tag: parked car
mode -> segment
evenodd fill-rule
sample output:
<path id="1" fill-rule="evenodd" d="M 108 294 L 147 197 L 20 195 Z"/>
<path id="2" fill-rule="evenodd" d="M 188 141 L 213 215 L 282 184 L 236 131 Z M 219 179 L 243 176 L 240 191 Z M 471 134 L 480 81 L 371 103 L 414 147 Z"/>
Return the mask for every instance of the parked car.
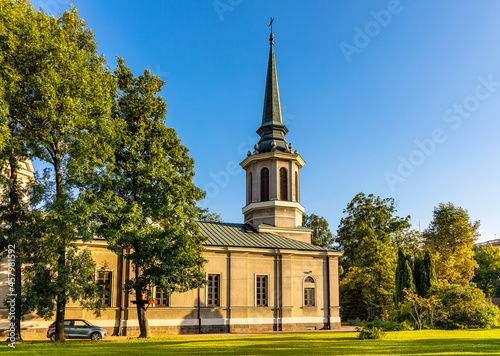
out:
<path id="1" fill-rule="evenodd" d="M 104 329 L 97 326 L 93 325 L 89 322 L 81 319 L 64 319 L 64 329 L 65 337 L 69 339 L 70 338 L 80 339 L 89 338 L 94 341 L 97 341 L 103 338 L 107 337 L 107 331 Z M 55 341 L 55 322 L 48 327 L 47 336 L 51 341 Z"/>

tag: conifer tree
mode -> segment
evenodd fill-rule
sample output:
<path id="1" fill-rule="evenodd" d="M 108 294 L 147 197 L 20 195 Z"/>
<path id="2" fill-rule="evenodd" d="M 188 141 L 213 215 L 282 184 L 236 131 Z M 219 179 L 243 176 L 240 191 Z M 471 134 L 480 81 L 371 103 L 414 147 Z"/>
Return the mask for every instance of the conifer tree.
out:
<path id="1" fill-rule="evenodd" d="M 396 278 L 395 297 L 395 302 L 397 306 L 404 301 L 405 295 L 405 289 L 415 291 L 415 287 L 413 279 L 412 265 L 411 256 L 407 253 L 400 247 L 398 250 L 398 256 L 395 280 Z"/>
<path id="2" fill-rule="evenodd" d="M 425 249 L 424 251 L 417 254 L 415 258 L 413 274 L 417 293 L 419 297 L 428 297 L 431 293 L 433 289 L 437 284 L 437 280 L 436 275 L 434 259 L 429 249 Z"/>

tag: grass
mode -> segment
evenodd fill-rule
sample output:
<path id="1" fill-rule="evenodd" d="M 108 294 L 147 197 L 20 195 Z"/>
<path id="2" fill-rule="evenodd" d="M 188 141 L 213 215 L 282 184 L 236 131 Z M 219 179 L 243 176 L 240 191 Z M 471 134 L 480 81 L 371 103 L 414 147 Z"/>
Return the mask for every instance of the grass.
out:
<path id="1" fill-rule="evenodd" d="M 500 355 L 500 327 L 488 330 L 459 330 L 455 331 L 435 330 L 388 332 L 383 340 L 359 340 L 356 333 L 314 333 L 255 336 L 177 337 L 154 338 L 146 340 L 133 339 L 107 342 L 69 341 L 63 344 L 56 344 L 48 342 L 27 342 L 16 344 L 15 350 L 3 343 L 0 347 L 0 355 L 10 351 L 15 355 L 128 355 L 139 355 L 144 356 L 165 354 L 180 355 L 211 355 L 215 354 L 234 355 L 341 355 L 348 356 L 361 355 L 365 356 L 376 355 L 480 355 Z"/>

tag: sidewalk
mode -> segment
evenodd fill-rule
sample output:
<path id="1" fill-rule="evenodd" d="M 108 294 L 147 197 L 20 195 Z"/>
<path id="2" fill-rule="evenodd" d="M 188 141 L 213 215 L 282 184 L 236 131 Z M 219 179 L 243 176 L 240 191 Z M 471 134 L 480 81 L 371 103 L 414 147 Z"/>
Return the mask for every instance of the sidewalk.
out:
<path id="1" fill-rule="evenodd" d="M 276 331 L 270 332 L 246 333 L 215 333 L 193 334 L 167 334 L 153 335 L 153 337 L 174 338 L 206 338 L 229 337 L 227 338 L 236 337 L 245 337 L 260 336 L 273 335 L 296 334 L 323 333 L 338 333 L 355 332 L 356 326 L 342 326 L 340 329 L 328 330 L 303 331 L 277 332 Z M 137 338 L 137 335 L 133 334 L 134 335 L 120 336 L 109 336 L 99 342 L 115 341 L 131 339 Z M 46 338 L 40 337 L 38 338 L 24 338 L 24 341 L 31 342 L 45 342 L 50 341 Z M 67 339 L 71 341 L 76 339 Z"/>
<path id="2" fill-rule="evenodd" d="M 356 326 L 341 326 L 341 329 L 327 330 L 304 331 L 276 332 L 278 331 L 269 332 L 247 333 L 217 333 L 195 334 L 186 334 L 158 335 L 158 337 L 173 338 L 184 338 L 215 337 L 245 337 L 260 336 L 273 335 L 296 334 L 325 333 L 337 333 L 356 332 Z M 134 335 L 129 335 L 127 336 L 109 336 L 105 339 L 101 341 L 111 341 L 132 339 L 137 337 Z"/>

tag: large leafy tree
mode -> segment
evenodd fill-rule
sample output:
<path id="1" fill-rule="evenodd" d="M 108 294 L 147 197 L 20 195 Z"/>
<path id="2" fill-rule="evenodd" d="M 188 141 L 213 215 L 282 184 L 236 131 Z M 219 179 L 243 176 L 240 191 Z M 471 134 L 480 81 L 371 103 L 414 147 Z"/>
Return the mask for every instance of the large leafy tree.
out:
<path id="1" fill-rule="evenodd" d="M 425 247 L 429 248 L 436 258 L 436 272 L 438 280 L 445 283 L 454 284 L 465 284 L 471 281 L 474 275 L 474 270 L 477 266 L 474 256 L 473 246 L 479 235 L 478 230 L 480 224 L 479 221 L 472 222 L 466 210 L 460 207 L 456 207 L 450 202 L 447 204 L 440 203 L 433 211 L 433 219 L 428 228 L 423 234 Z"/>
<path id="2" fill-rule="evenodd" d="M 74 196 L 74 189 L 81 171 L 87 170 L 98 161 L 92 152 L 105 153 L 99 135 L 94 134 L 97 128 L 106 124 L 111 104 L 112 75 L 105 67 L 104 58 L 97 55 L 95 42 L 92 33 L 78 16 L 75 8 L 59 17 L 53 17 L 37 11 L 26 0 L 1 1 L 3 46 L 2 61 L 4 100 L 10 121 L 15 123 L 17 130 L 31 156 L 46 162 L 52 168 L 52 175 L 48 176 L 42 207 L 46 210 L 40 222 L 39 241 L 44 241 L 44 255 L 38 252 L 27 276 L 33 276 L 32 282 L 42 283 L 34 286 L 29 290 L 40 292 L 35 297 L 40 299 L 37 309 L 40 315 L 50 318 L 56 310 L 56 341 L 64 341 L 64 320 L 66 305 L 70 299 L 93 301 L 92 276 L 87 272 L 94 268 L 88 254 L 76 253 L 75 242 L 78 238 L 88 239 L 93 238 L 87 228 L 89 217 L 85 209 L 79 209 Z"/>
<path id="3" fill-rule="evenodd" d="M 115 77 L 118 86 L 112 115 L 115 131 L 109 139 L 113 146 L 114 154 L 105 169 L 88 175 L 87 198 L 96 211 L 95 220 L 98 224 L 96 233 L 106 238 L 111 249 L 118 253 L 124 250 L 131 251 L 125 255 L 132 263 L 135 274 L 126 284 L 125 289 L 135 292 L 141 337 L 151 337 L 146 313 L 147 303 L 140 297 L 144 291 L 155 286 L 168 295 L 202 286 L 204 282 L 202 247 L 203 240 L 195 221 L 202 211 L 195 205 L 205 194 L 192 183 L 194 162 L 188 155 L 187 147 L 182 146 L 174 130 L 165 126 L 166 104 L 158 94 L 165 83 L 147 69 L 142 76 L 135 78 L 119 57 Z"/>
<path id="4" fill-rule="evenodd" d="M 394 200 L 390 198 L 382 199 L 371 194 L 367 196 L 363 193 L 358 193 L 343 212 L 346 216 L 342 218 L 337 232 L 336 243 L 344 254 L 341 264 L 345 272 L 343 277 L 364 282 L 363 295 L 358 297 L 367 299 L 370 305 L 381 306 L 385 319 L 388 319 L 387 306 L 394 292 L 394 283 L 396 260 L 396 247 L 403 231 L 409 227 L 409 221 L 410 217 L 402 218 L 395 215 L 397 211 Z M 356 279 L 353 274 L 357 275 Z"/>
<path id="5" fill-rule="evenodd" d="M 312 214 L 311 215 L 303 214 L 303 226 L 313 230 L 311 236 L 311 243 L 318 246 L 325 247 L 331 247 L 334 242 L 334 238 L 329 228 L 329 225 L 325 218 Z"/>
<path id="6" fill-rule="evenodd" d="M 21 333 L 21 320 L 26 310 L 22 296 L 22 289 L 21 268 L 26 256 L 26 248 L 30 234 L 29 228 L 32 217 L 29 207 L 31 185 L 34 183 L 31 179 L 20 174 L 21 168 L 26 168 L 28 150 L 25 140 L 29 138 L 25 136 L 20 124 L 26 112 L 18 104 L 33 105 L 33 101 L 28 99 L 22 103 L 14 95 L 20 95 L 14 78 L 21 67 L 27 65 L 27 59 L 18 54 L 22 45 L 19 41 L 24 32 L 20 28 L 23 18 L 32 20 L 31 16 L 23 14 L 24 10 L 21 6 L 13 6 L 7 2 L 1 2 L 0 7 L 0 133 L 0 166 L 2 170 L 0 177 L 0 196 L 2 200 L 0 208 L 0 222 L 4 224 L 2 230 L 3 235 L 0 241 L 0 258 L 9 255 L 14 267 L 13 273 L 9 279 L 11 294 L 15 294 L 15 340 L 22 340 Z"/>
<path id="7" fill-rule="evenodd" d="M 480 247 L 474 246 L 474 258 L 479 267 L 475 271 L 474 276 L 472 281 L 484 292 L 487 297 L 493 297 L 495 293 L 494 289 L 496 284 L 500 281 L 500 248 L 494 247 L 490 244 Z"/>

